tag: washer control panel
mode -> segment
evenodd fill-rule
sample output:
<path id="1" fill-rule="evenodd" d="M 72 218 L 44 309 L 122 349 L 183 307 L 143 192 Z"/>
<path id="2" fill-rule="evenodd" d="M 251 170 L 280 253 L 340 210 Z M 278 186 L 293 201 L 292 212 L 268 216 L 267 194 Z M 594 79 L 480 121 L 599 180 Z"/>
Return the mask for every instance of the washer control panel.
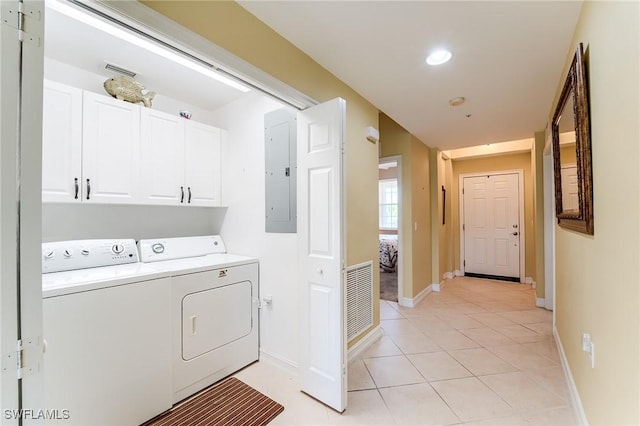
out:
<path id="1" fill-rule="evenodd" d="M 105 239 L 96 239 L 92 240 L 78 240 L 42 243 L 42 273 L 66 271 L 97 267 L 118 265 L 139 262 L 139 257 L 134 239 L 109 240 Z"/>

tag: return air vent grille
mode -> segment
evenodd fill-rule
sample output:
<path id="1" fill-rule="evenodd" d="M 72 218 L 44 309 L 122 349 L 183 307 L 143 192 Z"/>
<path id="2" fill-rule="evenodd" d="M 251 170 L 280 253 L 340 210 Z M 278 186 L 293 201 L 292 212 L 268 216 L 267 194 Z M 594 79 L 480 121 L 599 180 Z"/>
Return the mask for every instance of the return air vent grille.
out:
<path id="1" fill-rule="evenodd" d="M 347 268 L 346 273 L 347 301 L 347 340 L 350 341 L 364 331 L 373 325 L 373 262 L 369 261 L 364 263 Z"/>

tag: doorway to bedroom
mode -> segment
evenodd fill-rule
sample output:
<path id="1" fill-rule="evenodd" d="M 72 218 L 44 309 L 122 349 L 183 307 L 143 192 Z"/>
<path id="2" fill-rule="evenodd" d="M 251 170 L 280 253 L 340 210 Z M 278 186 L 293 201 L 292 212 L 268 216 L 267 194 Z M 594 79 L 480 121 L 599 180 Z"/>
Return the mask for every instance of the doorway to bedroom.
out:
<path id="1" fill-rule="evenodd" d="M 400 159 L 395 157 L 381 158 L 379 164 L 379 257 L 380 279 L 380 299 L 394 302 L 398 302 L 399 298 L 402 293 L 400 260 L 401 254 L 401 196 L 401 171 Z"/>

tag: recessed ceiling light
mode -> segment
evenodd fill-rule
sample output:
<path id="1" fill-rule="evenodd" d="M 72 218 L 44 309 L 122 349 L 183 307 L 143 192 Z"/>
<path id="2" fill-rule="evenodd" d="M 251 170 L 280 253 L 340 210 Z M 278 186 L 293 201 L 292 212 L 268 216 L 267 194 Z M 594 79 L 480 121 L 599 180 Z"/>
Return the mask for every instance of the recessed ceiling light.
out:
<path id="1" fill-rule="evenodd" d="M 445 63 L 449 61 L 452 57 L 452 53 L 445 49 L 434 50 L 426 59 L 427 64 L 432 65 L 440 65 Z"/>
<path id="2" fill-rule="evenodd" d="M 463 104 L 466 100 L 464 97 L 456 97 L 449 100 L 449 105 L 453 107 L 458 106 Z"/>

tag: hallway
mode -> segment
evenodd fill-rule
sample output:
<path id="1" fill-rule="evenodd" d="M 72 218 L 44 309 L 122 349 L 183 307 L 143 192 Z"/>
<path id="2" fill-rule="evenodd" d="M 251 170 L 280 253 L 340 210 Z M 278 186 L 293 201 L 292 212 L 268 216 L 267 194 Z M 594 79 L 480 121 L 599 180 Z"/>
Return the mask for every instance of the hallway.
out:
<path id="1" fill-rule="evenodd" d="M 566 383 L 552 334 L 552 313 L 534 306 L 535 291 L 526 285 L 479 279 L 458 277 L 447 281 L 440 293 L 429 293 L 416 308 L 403 308 L 392 302 L 381 301 L 381 324 L 385 335 L 349 364 L 349 406 L 344 414 L 340 415 L 298 392 L 294 380 L 265 363 L 256 363 L 236 376 L 285 405 L 285 411 L 271 424 L 447 425 L 451 424 L 548 425 L 570 425 L 576 423 L 570 406 Z"/>

